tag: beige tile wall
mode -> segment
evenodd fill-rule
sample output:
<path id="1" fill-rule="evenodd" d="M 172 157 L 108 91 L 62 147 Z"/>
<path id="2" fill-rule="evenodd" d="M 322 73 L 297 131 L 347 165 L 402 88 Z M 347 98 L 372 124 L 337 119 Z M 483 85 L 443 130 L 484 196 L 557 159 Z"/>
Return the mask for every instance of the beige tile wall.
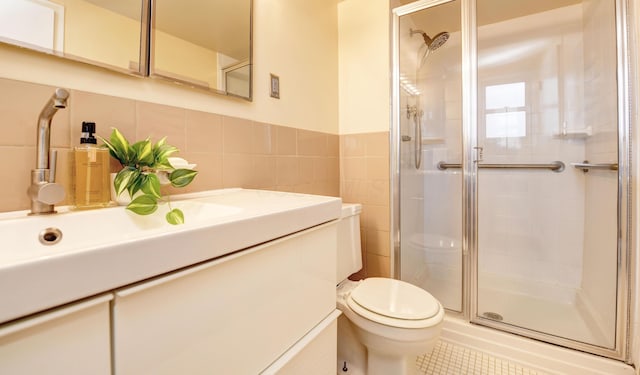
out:
<path id="1" fill-rule="evenodd" d="M 363 269 L 352 278 L 359 278 L 379 276 L 390 277 L 390 226 L 389 211 L 390 207 L 389 148 L 389 132 L 384 132 L 340 135 L 340 144 L 341 166 L 340 173 L 341 197 L 345 202 L 362 204 L 361 225 L 361 235 L 363 251 Z"/>
<path id="2" fill-rule="evenodd" d="M 365 133 L 340 136 L 257 122 L 244 119 L 80 91 L 72 90 L 67 108 L 58 112 L 54 118 L 51 130 L 53 147 L 59 151 L 59 166 L 58 181 L 68 189 L 71 179 L 68 166 L 69 154 L 80 136 L 81 121 L 96 121 L 99 136 L 108 137 L 112 127 L 116 127 L 130 140 L 149 137 L 156 140 L 166 135 L 167 142 L 181 149 L 179 155 L 196 164 L 200 175 L 180 193 L 230 187 L 238 187 L 299 192 L 343 197 L 344 202 L 362 203 L 361 228 L 364 268 L 356 277 L 390 276 L 389 221 L 389 158 L 388 132 Z M 36 122 L 41 108 L 52 94 L 54 87 L 0 78 L 0 157 L 3 163 L 3 178 L 0 184 L 0 212 L 29 209 L 29 199 L 26 194 L 30 171 L 35 165 Z M 118 163 L 113 160 L 111 170 L 118 171 Z"/>
<path id="3" fill-rule="evenodd" d="M 70 181 L 67 165 L 69 153 L 79 140 L 81 121 L 95 121 L 99 136 L 108 137 L 112 127 L 117 127 L 129 140 L 150 137 L 155 140 L 167 135 L 167 142 L 181 149 L 179 155 L 196 164 L 199 174 L 193 183 L 179 191 L 186 192 L 231 187 L 255 188 L 339 196 L 339 136 L 263 123 L 237 118 L 79 91 L 72 89 L 67 108 L 58 112 L 54 118 L 51 130 L 53 147 L 59 151 L 59 182 L 68 188 Z M 53 92 L 54 87 L 0 78 L 0 154 L 3 177 L 0 186 L 0 212 L 28 209 L 29 201 L 26 192 L 29 182 L 30 170 L 35 167 L 36 124 L 40 110 Z M 111 167 L 116 172 L 119 165 L 114 161 Z"/>

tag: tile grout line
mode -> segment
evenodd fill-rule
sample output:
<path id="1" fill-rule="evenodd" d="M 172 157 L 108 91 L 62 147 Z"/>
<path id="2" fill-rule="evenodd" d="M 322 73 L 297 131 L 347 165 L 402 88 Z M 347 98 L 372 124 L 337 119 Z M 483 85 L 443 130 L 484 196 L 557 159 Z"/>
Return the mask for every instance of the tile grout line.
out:
<path id="1" fill-rule="evenodd" d="M 489 375 L 547 375 L 547 374 L 527 368 L 515 362 L 494 357 L 488 354 L 462 346 L 443 341 L 438 341 L 432 352 L 429 354 L 418 357 L 416 363 L 421 375 Z"/>

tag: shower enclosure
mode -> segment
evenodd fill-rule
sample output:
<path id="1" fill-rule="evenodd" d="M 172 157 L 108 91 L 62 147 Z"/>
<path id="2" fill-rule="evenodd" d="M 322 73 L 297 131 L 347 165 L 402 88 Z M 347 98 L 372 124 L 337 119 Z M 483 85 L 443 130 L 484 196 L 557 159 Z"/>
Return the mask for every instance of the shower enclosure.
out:
<path id="1" fill-rule="evenodd" d="M 394 9 L 393 42 L 394 64 L 392 150 L 394 276 L 424 288 L 441 301 L 449 311 L 475 323 L 580 350 L 624 360 L 627 333 L 629 239 L 630 91 L 627 40 L 627 3 L 622 0 L 420 0 Z"/>

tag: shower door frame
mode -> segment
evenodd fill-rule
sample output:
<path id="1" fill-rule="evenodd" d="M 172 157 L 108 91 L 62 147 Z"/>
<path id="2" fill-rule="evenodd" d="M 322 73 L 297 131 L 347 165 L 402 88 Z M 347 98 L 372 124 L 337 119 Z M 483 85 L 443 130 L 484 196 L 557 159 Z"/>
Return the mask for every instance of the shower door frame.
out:
<path id="1" fill-rule="evenodd" d="M 638 52 L 628 46 L 633 41 L 632 32 L 638 26 L 633 23 L 630 0 L 614 0 L 616 21 L 617 65 L 616 76 L 617 80 L 618 172 L 618 190 L 617 293 L 615 345 L 613 349 L 585 343 L 498 322 L 478 316 L 477 311 L 478 285 L 478 250 L 477 231 L 478 227 L 477 188 L 478 169 L 476 164 L 477 136 L 477 53 L 476 0 L 459 0 L 461 5 L 462 81 L 462 174 L 463 178 L 462 197 L 463 201 L 462 210 L 462 286 L 462 313 L 447 312 L 461 317 L 466 321 L 553 344 L 623 361 L 630 362 L 630 310 L 633 293 L 631 268 L 633 239 L 631 235 L 632 216 L 631 163 L 633 154 L 631 132 L 634 93 L 633 80 L 639 77 L 632 62 Z M 401 278 L 400 198 L 400 79 L 399 75 L 400 17 L 422 10 L 450 2 L 455 0 L 421 0 L 392 9 L 391 40 L 392 53 L 391 70 L 391 91 L 392 99 L 390 137 L 390 166 L 391 200 L 390 205 L 392 264 L 392 277 Z"/>

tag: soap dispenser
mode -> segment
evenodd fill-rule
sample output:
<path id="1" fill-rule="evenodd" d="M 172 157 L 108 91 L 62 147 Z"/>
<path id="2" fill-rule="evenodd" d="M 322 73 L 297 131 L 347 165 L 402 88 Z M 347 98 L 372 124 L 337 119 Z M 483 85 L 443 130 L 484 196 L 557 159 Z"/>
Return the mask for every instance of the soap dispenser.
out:
<path id="1" fill-rule="evenodd" d="M 80 140 L 80 146 L 75 147 L 73 154 L 73 200 L 75 209 L 85 209 L 105 207 L 110 206 L 110 156 L 107 148 L 100 148 L 96 146 L 97 143 L 94 134 L 96 131 L 96 124 L 93 122 L 82 122 L 82 132 Z"/>

